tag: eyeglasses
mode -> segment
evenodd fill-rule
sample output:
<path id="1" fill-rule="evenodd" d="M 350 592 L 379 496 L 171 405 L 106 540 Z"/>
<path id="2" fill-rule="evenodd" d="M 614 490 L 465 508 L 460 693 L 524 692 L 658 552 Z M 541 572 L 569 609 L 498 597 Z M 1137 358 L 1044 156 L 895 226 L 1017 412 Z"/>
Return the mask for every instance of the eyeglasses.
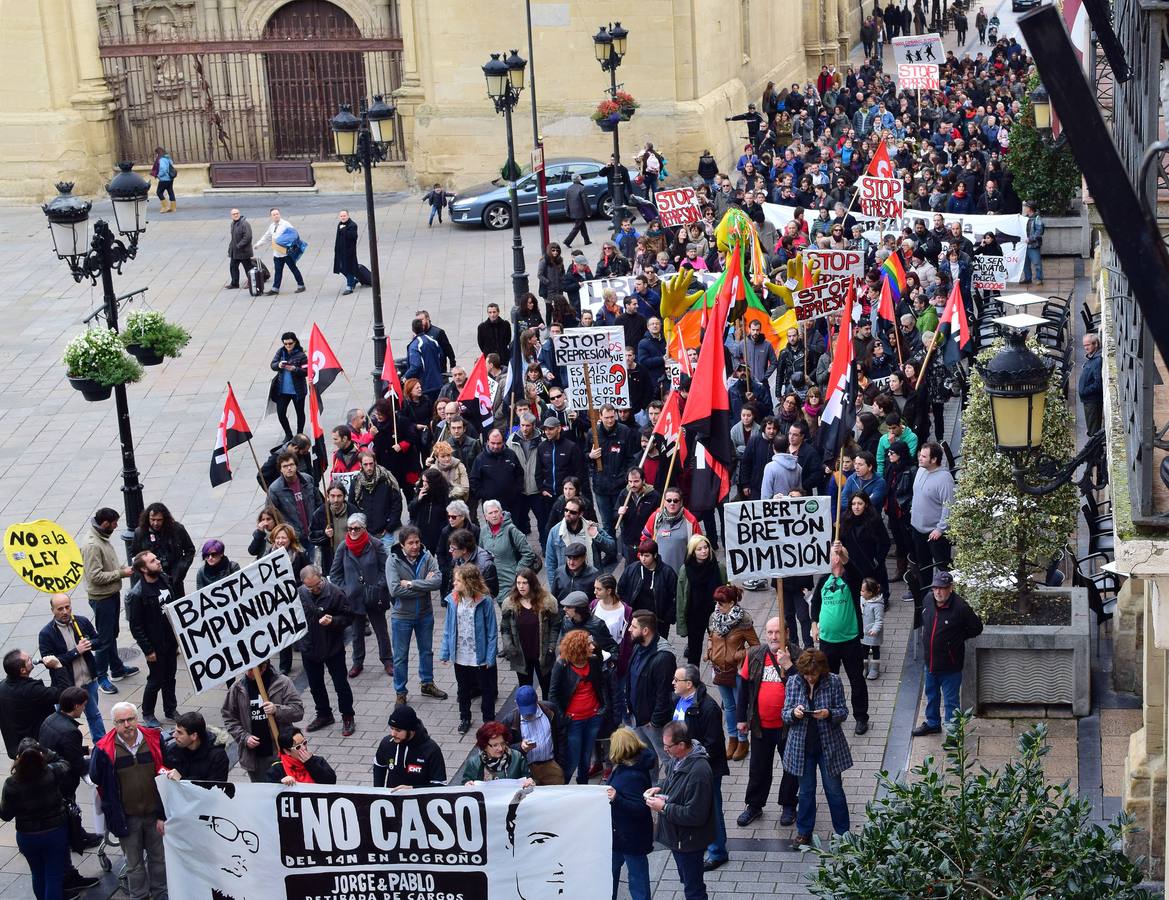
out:
<path id="1" fill-rule="evenodd" d="M 453 521 L 462 517 L 458 514 L 448 514 L 447 516 L 448 520 Z"/>
<path id="2" fill-rule="evenodd" d="M 565 509 L 565 516 L 578 516 L 581 514 L 579 510 L 575 510 Z"/>
<path id="3" fill-rule="evenodd" d="M 678 498 L 667 498 L 664 503 L 671 504 L 678 504 L 682 501 Z"/>
<path id="4" fill-rule="evenodd" d="M 565 395 L 561 394 L 556 394 L 554 395 L 550 395 L 549 399 L 552 400 L 560 399 Z"/>
<path id="5" fill-rule="evenodd" d="M 306 738 L 299 743 L 292 743 L 292 749 L 296 749 L 308 746 L 309 742 L 310 741 Z"/>
<path id="6" fill-rule="evenodd" d="M 114 725 L 122 725 L 131 724 L 137 722 L 137 716 L 131 716 L 124 718 L 118 718 L 114 719 Z"/>
<path id="7" fill-rule="evenodd" d="M 223 553 L 219 552 L 209 552 L 204 555 L 205 559 L 219 558 L 223 556 Z"/>
<path id="8" fill-rule="evenodd" d="M 258 852 L 259 846 L 258 836 L 252 831 L 242 830 L 232 821 L 222 817 L 211 815 L 200 815 L 199 819 L 223 839 L 229 842 L 242 841 L 247 849 L 252 853 Z"/>
<path id="9" fill-rule="evenodd" d="M 365 526 L 347 526 L 346 530 L 349 532 L 360 532 L 365 530 Z"/>

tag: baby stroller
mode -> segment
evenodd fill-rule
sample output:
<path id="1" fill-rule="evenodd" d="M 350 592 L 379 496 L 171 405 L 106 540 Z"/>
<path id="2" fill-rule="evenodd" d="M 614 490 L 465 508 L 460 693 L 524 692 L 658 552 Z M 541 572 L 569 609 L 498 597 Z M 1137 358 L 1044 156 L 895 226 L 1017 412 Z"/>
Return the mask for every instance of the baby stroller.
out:
<path id="1" fill-rule="evenodd" d="M 987 37 L 989 44 L 996 44 L 1000 25 L 1000 21 L 997 15 L 992 17 L 988 20 Z"/>

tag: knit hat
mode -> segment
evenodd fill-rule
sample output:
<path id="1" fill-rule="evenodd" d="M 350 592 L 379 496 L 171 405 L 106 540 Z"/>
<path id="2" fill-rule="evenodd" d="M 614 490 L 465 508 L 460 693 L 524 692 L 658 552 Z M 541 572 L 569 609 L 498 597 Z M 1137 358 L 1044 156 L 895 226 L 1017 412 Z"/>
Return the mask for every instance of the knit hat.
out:
<path id="1" fill-rule="evenodd" d="M 393 728 L 406 731 L 417 731 L 420 727 L 421 723 L 413 707 L 407 704 L 400 704 L 395 707 L 388 720 L 388 725 Z"/>

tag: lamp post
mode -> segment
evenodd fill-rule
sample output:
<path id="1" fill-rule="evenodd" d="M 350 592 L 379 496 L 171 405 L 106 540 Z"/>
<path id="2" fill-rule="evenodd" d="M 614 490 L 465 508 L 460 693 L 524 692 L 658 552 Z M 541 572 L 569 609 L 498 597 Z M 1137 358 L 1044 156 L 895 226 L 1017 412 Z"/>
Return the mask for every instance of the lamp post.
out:
<path id="1" fill-rule="evenodd" d="M 387 158 L 387 151 L 393 141 L 393 122 L 396 108 L 385 103 L 382 95 L 374 95 L 372 104 L 368 108 L 362 103 L 361 119 L 355 116 L 348 104 L 342 104 L 339 113 L 331 121 L 336 154 L 344 163 L 347 172 L 363 170 L 365 195 L 373 312 L 374 369 L 372 373 L 375 401 L 382 398 L 384 391 L 382 377 L 386 353 L 386 340 L 383 316 L 372 176 L 372 168 Z"/>
<path id="2" fill-rule="evenodd" d="M 1048 495 L 1068 484 L 1079 466 L 1096 459 L 1102 451 L 1105 437 L 1103 428 L 1090 436 L 1081 452 L 1064 464 L 1040 452 L 1042 443 L 1042 432 L 1051 364 L 1026 347 L 1025 333 L 1011 329 L 1005 332 L 1006 346 L 980 369 L 990 400 L 992 427 L 996 449 L 1011 458 L 1016 485 L 1020 492 L 1032 496 Z M 1026 466 L 1032 462 L 1031 471 Z"/>
<path id="3" fill-rule="evenodd" d="M 132 162 L 120 162 L 118 172 L 105 187 L 112 202 L 114 222 L 119 238 L 104 219 L 94 221 L 92 240 L 88 235 L 89 213 L 93 204 L 72 195 L 73 184 L 68 182 L 57 183 L 58 196 L 42 207 L 47 218 L 56 256 L 67 262 L 74 281 L 79 283 L 88 278 L 95 286 L 100 279 L 103 296 L 103 314 L 107 327 L 118 333 L 118 303 L 112 279 L 113 272 L 121 273 L 122 265 L 136 257 L 139 236 L 146 230 L 149 182 L 132 171 Z M 123 492 L 125 519 L 122 537 L 126 544 L 128 557 L 133 532 L 144 509 L 142 487 L 136 465 L 126 389 L 124 383 L 114 386 L 122 460 Z"/>
<path id="4" fill-rule="evenodd" d="M 486 80 L 488 97 L 494 102 L 496 112 L 504 115 L 506 128 L 507 154 L 504 176 L 508 182 L 511 213 L 513 266 L 512 280 L 515 305 L 519 306 L 522 298 L 530 291 L 526 274 L 520 223 L 516 181 L 519 171 L 515 158 L 512 112 L 517 104 L 524 85 L 525 62 L 514 49 L 505 60 L 502 53 L 492 53 L 490 60 L 481 67 Z"/>
<path id="5" fill-rule="evenodd" d="M 593 38 L 595 55 L 601 66 L 602 70 L 610 74 L 610 82 L 609 93 L 612 100 L 616 102 L 618 87 L 616 79 L 616 70 L 621 64 L 627 48 L 628 30 L 623 28 L 619 21 L 608 26 L 601 26 Z M 620 229 L 625 197 L 623 178 L 621 172 L 619 136 L 619 127 L 615 125 L 612 132 L 613 138 L 613 169 L 612 224 L 614 236 Z"/>

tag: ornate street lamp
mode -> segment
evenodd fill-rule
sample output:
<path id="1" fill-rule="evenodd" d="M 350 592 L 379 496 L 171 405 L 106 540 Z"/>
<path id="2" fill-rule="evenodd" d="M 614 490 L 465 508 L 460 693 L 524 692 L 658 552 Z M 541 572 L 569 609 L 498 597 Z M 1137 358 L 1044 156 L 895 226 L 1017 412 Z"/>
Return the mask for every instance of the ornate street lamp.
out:
<path id="1" fill-rule="evenodd" d="M 148 199 L 150 184 L 145 178 L 132 171 L 132 164 L 128 162 L 120 162 L 118 174 L 105 186 L 112 202 L 116 229 L 118 233 L 134 241 L 146 230 L 147 220 Z"/>
<path id="2" fill-rule="evenodd" d="M 505 120 L 507 147 L 507 160 L 504 170 L 504 176 L 508 182 L 512 233 L 513 271 L 512 275 L 514 300 L 517 308 L 529 289 L 524 260 L 516 181 L 519 171 L 515 158 L 512 112 L 517 104 L 524 86 L 526 62 L 514 48 L 505 60 L 502 53 L 492 53 L 488 62 L 482 66 L 489 98 L 493 101 L 496 112 L 504 115 Z"/>
<path id="3" fill-rule="evenodd" d="M 1050 138 L 1052 130 L 1051 106 L 1048 93 L 1044 86 L 1040 83 L 1030 95 L 1035 127 L 1046 138 Z"/>
<path id="4" fill-rule="evenodd" d="M 627 49 L 628 30 L 622 27 L 619 21 L 606 26 L 602 25 L 593 38 L 595 55 L 603 71 L 608 72 L 610 76 L 609 94 L 611 99 L 616 102 L 618 87 L 616 72 L 620 66 Z M 615 125 L 612 130 L 613 140 L 613 171 L 612 226 L 614 235 L 619 231 L 624 208 L 625 190 L 620 161 L 619 128 Z"/>
<path id="5" fill-rule="evenodd" d="M 383 316 L 372 176 L 372 170 L 378 163 L 386 160 L 394 138 L 394 126 L 395 108 L 385 102 L 382 95 L 374 95 L 372 104 L 367 107 L 363 101 L 360 119 L 347 104 L 342 104 L 339 112 L 330 122 L 333 133 L 336 154 L 344 163 L 347 172 L 363 171 L 364 178 L 373 314 L 374 369 L 372 373 L 375 400 L 383 398 L 385 388 L 381 376 L 386 356 L 386 340 Z"/>

